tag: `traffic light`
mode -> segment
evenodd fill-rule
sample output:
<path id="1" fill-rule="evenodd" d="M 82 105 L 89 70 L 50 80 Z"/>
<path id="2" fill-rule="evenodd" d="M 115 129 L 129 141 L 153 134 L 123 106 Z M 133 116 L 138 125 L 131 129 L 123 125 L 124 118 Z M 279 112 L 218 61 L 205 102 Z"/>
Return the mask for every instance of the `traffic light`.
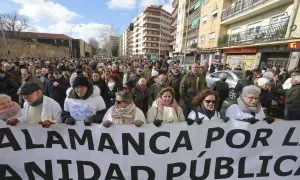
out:
<path id="1" fill-rule="evenodd" d="M 129 29 L 131 30 L 129 31 L 133 31 L 134 30 L 134 26 L 133 23 L 130 23 Z"/>

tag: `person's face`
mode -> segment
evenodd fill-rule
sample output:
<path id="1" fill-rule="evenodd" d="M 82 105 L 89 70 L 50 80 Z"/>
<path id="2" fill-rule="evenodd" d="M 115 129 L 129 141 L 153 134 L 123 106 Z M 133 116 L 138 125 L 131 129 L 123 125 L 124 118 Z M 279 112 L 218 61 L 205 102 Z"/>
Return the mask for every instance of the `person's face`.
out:
<path id="1" fill-rule="evenodd" d="M 44 75 L 48 74 L 48 69 L 44 68 L 42 70 L 42 74 Z"/>
<path id="2" fill-rule="evenodd" d="M 259 97 L 252 94 L 248 94 L 248 95 L 243 98 L 243 99 L 246 104 L 247 105 L 251 107 L 257 107 L 259 101 Z"/>
<path id="3" fill-rule="evenodd" d="M 100 77 L 98 73 L 93 73 L 92 76 L 93 81 L 99 81 Z"/>
<path id="4" fill-rule="evenodd" d="M 2 70 L 6 72 L 10 70 L 10 66 L 6 64 L 4 64 L 2 69 L 4 69 Z"/>
<path id="5" fill-rule="evenodd" d="M 170 105 L 173 99 L 172 95 L 170 91 L 167 91 L 163 93 L 161 97 L 163 101 L 164 101 L 169 105 Z"/>
<path id="6" fill-rule="evenodd" d="M 125 108 L 132 103 L 128 101 L 116 101 L 117 106 L 115 107 L 118 109 Z"/>
<path id="7" fill-rule="evenodd" d="M 39 90 L 37 91 L 36 91 L 30 94 L 26 95 L 22 95 L 23 99 L 29 103 L 30 104 L 31 104 L 39 99 L 41 95 L 41 91 Z"/>
<path id="8" fill-rule="evenodd" d="M 12 101 L 11 101 L 7 98 L 6 97 L 2 97 L 1 99 L 0 97 L 0 110 L 4 110 L 9 108 L 13 106 L 14 105 Z"/>
<path id="9" fill-rule="evenodd" d="M 87 72 L 83 72 L 83 76 L 87 78 L 89 78 L 89 76 Z"/>
<path id="10" fill-rule="evenodd" d="M 214 110 L 215 108 L 216 101 L 216 97 L 213 95 L 209 95 L 205 97 L 203 101 L 203 104 L 206 109 L 210 110 Z"/>
<path id="11" fill-rule="evenodd" d="M 76 94 L 80 97 L 84 97 L 87 92 L 88 88 L 89 87 L 83 86 L 79 85 L 81 86 L 76 86 L 75 89 Z"/>
<path id="12" fill-rule="evenodd" d="M 164 84 L 166 80 L 167 77 L 163 75 L 161 76 L 159 76 L 159 81 L 162 83 L 160 84 Z"/>
<path id="13" fill-rule="evenodd" d="M 199 73 L 199 65 L 195 64 L 192 66 L 192 72 L 195 74 Z"/>
<path id="14" fill-rule="evenodd" d="M 60 79 L 61 78 L 61 74 L 58 72 L 54 72 L 53 75 L 54 79 Z"/>
<path id="15" fill-rule="evenodd" d="M 263 90 L 268 90 L 271 86 L 268 82 L 266 85 L 265 83 L 262 87 Z"/>
<path id="16" fill-rule="evenodd" d="M 24 80 L 28 78 L 29 77 L 29 73 L 26 71 L 22 71 L 21 74 L 22 79 Z"/>

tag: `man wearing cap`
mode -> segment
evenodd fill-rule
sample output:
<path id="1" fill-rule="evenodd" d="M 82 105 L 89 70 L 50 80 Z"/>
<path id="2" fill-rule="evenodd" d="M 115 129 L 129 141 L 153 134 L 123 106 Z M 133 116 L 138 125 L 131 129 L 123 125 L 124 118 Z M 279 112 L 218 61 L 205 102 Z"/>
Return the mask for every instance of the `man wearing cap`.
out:
<path id="1" fill-rule="evenodd" d="M 41 124 L 42 126 L 47 128 L 51 126 L 51 124 L 59 123 L 61 120 L 61 115 L 62 111 L 59 105 L 56 101 L 51 98 L 44 96 L 40 86 L 38 84 L 34 83 L 25 83 L 20 89 L 18 93 L 22 96 L 25 101 L 24 104 L 22 117 L 19 119 L 14 119 L 12 124 L 16 124 L 18 121 L 27 123 L 32 124 Z"/>
<path id="2" fill-rule="evenodd" d="M 101 123 L 106 110 L 106 106 L 104 101 L 100 94 L 100 90 L 97 86 L 93 86 L 83 75 L 78 75 L 73 82 L 72 88 L 69 88 L 67 92 L 67 97 L 64 103 L 64 111 L 62 117 L 65 123 L 70 125 L 74 125 L 76 121 L 84 121 L 84 124 L 88 126 L 92 123 Z"/>
<path id="3" fill-rule="evenodd" d="M 62 76 L 62 71 L 58 69 L 54 69 L 53 75 L 53 79 L 46 84 L 45 91 L 45 95 L 50 97 L 60 104 L 60 105 L 63 110 L 64 101 L 66 97 L 66 92 L 69 87 L 70 86 L 68 81 Z"/>
<path id="4" fill-rule="evenodd" d="M 111 126 L 113 124 L 134 124 L 138 127 L 142 126 L 146 121 L 144 114 L 133 102 L 132 95 L 130 92 L 126 91 L 120 91 L 116 93 L 116 104 L 107 110 L 107 111 L 103 119 L 102 125 L 107 128 Z"/>

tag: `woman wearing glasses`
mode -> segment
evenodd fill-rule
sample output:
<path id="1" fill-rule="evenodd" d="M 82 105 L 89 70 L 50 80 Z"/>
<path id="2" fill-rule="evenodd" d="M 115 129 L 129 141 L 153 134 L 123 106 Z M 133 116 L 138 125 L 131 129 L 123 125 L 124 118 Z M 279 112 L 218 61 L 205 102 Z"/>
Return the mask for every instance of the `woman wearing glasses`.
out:
<path id="1" fill-rule="evenodd" d="M 169 123 L 185 121 L 184 115 L 182 110 L 180 106 L 178 106 L 174 97 L 174 92 L 173 88 L 167 87 L 168 88 L 163 88 L 159 93 L 157 98 L 153 103 L 147 114 L 147 120 L 148 124 L 153 122 L 156 126 L 160 126 L 162 122 L 163 123 Z"/>
<path id="2" fill-rule="evenodd" d="M 116 104 L 109 108 L 104 116 L 102 123 L 103 126 L 108 128 L 109 127 L 113 124 L 134 124 L 138 127 L 142 126 L 146 121 L 145 117 L 142 111 L 137 107 L 135 105 L 132 98 L 132 94 L 130 92 L 126 91 L 120 91 L 116 93 Z"/>
<path id="3" fill-rule="evenodd" d="M 237 104 L 233 104 L 227 109 L 226 113 L 226 117 L 231 118 L 242 121 L 248 122 L 252 124 L 258 121 L 258 120 L 262 120 L 266 117 L 265 116 L 263 109 L 259 101 L 259 99 L 261 91 L 259 87 L 252 85 L 243 88 L 241 96 L 237 99 Z"/>
<path id="4" fill-rule="evenodd" d="M 192 103 L 194 107 L 197 107 L 195 109 L 190 112 L 188 116 L 187 122 L 190 126 L 195 121 L 199 124 L 200 124 L 204 121 L 215 120 L 220 120 L 220 113 L 215 110 L 216 108 L 216 103 L 218 102 L 218 98 L 217 93 L 211 90 L 205 90 L 203 91 L 198 93 L 193 99 Z"/>

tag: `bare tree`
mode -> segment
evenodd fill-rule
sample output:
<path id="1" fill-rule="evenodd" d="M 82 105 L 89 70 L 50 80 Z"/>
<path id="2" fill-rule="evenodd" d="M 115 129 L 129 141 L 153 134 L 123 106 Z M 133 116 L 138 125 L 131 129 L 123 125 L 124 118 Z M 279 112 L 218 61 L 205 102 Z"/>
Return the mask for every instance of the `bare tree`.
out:
<path id="1" fill-rule="evenodd" d="M 18 35 L 18 33 L 23 31 L 29 28 L 30 28 L 30 26 L 28 22 L 29 20 L 27 17 L 20 15 L 16 12 L 14 11 L 15 12 L 5 13 L 0 13 L 0 22 L 3 26 L 3 29 L 9 33 L 13 35 Z"/>
<path id="2" fill-rule="evenodd" d="M 116 46 L 112 43 L 112 41 L 111 37 L 116 36 L 118 35 L 117 30 L 112 27 L 104 31 L 99 32 L 98 36 L 101 41 L 102 47 L 102 52 L 104 56 L 109 57 L 117 56 L 116 50 L 117 51 L 118 51 L 118 47 L 114 47 Z"/>
<path id="3" fill-rule="evenodd" d="M 97 38 L 92 37 L 90 38 L 89 39 L 89 44 L 91 45 L 92 49 L 92 51 L 93 55 L 97 55 L 99 51 L 99 44 L 97 40 L 95 39 Z"/>

